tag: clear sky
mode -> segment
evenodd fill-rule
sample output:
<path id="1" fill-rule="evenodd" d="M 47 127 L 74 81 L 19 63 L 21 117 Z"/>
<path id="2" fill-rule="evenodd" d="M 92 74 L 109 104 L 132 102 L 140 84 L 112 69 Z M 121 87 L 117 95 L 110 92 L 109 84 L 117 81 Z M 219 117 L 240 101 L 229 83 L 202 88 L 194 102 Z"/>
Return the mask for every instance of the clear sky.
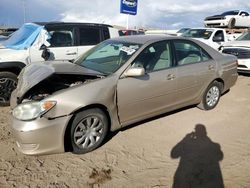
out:
<path id="1" fill-rule="evenodd" d="M 19 26 L 24 22 L 23 3 L 25 4 L 26 22 L 45 21 L 64 21 L 87 22 L 104 23 L 114 25 L 119 25 L 126 26 L 126 15 L 120 13 L 120 0 L 0 0 L 0 25 L 15 26 Z M 221 13 L 225 11 L 241 9 L 250 12 L 250 0 L 170 0 L 138 0 L 138 15 L 129 17 L 129 25 L 131 28 L 138 27 L 147 27 L 165 29 L 177 29 L 183 27 L 203 27 L 203 19 L 207 16 Z"/>

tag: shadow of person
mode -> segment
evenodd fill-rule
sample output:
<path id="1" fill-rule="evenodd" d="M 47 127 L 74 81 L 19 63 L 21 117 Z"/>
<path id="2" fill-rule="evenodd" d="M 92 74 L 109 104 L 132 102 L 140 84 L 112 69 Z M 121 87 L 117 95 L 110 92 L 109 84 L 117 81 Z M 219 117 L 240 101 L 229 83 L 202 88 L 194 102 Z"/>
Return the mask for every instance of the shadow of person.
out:
<path id="1" fill-rule="evenodd" d="M 179 165 L 174 175 L 173 188 L 224 188 L 223 180 L 222 175 L 220 168 L 219 161 L 223 160 L 223 153 L 220 148 L 220 145 L 211 141 L 207 134 L 205 126 L 201 124 L 197 124 L 195 127 L 195 132 L 190 133 L 185 136 L 176 146 L 174 146 L 171 152 L 171 157 L 175 159 L 180 157 Z"/>

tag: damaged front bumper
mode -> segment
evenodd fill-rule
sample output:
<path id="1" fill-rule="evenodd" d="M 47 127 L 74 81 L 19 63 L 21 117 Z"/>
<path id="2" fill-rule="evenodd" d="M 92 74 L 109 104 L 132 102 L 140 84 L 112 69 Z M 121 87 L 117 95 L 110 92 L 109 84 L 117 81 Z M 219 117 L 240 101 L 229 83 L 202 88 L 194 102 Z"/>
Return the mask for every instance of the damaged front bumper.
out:
<path id="1" fill-rule="evenodd" d="M 30 121 L 24 121 L 18 120 L 12 116 L 11 119 L 11 129 L 14 136 L 15 137 L 18 150 L 25 154 L 29 155 L 48 154 L 56 153 L 60 153 L 65 151 L 64 144 L 64 137 L 66 128 L 70 119 L 71 119 L 72 115 L 68 115 L 70 116 L 65 116 L 57 118 L 52 119 L 48 119 L 44 117 L 38 118 L 34 120 Z"/>

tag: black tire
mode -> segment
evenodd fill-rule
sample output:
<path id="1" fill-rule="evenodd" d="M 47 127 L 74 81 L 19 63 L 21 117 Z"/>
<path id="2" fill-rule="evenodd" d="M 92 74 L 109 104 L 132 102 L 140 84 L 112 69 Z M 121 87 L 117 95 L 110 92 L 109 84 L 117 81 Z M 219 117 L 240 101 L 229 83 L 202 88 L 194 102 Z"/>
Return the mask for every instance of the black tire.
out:
<path id="1" fill-rule="evenodd" d="M 203 95 L 202 100 L 198 106 L 197 107 L 203 110 L 210 110 L 214 108 L 215 108 L 218 103 L 220 99 L 221 94 L 223 86 L 223 84 L 217 81 L 214 81 L 209 85 Z M 211 96 L 213 93 L 214 92 L 216 97 L 211 98 Z"/>
<path id="2" fill-rule="evenodd" d="M 100 146 L 106 137 L 107 134 L 109 130 L 109 123 L 108 119 L 106 115 L 102 110 L 97 108 L 95 108 L 91 109 L 85 110 L 76 114 L 72 122 L 70 133 L 71 142 L 73 153 L 78 154 L 83 154 L 92 151 Z M 100 121 L 96 125 L 96 120 Z M 98 129 L 100 125 L 101 129 Z M 93 142 L 95 144 L 92 144 L 92 140 Z M 86 145 L 83 144 L 86 143 Z"/>
<path id="3" fill-rule="evenodd" d="M 17 75 L 11 72 L 0 72 L 0 106 L 9 106 L 10 104 L 10 99 L 12 91 L 16 88 L 17 84 Z"/>
<path id="4" fill-rule="evenodd" d="M 228 26 L 229 29 L 233 29 L 235 26 L 236 21 L 235 18 L 231 18 L 229 21 Z"/>

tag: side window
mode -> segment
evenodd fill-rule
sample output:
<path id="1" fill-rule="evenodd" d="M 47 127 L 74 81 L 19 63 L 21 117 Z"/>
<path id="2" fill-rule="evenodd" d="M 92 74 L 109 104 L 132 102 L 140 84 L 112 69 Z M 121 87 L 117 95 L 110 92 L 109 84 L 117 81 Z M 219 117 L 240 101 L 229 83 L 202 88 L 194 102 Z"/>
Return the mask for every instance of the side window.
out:
<path id="1" fill-rule="evenodd" d="M 51 45 L 49 46 L 54 47 L 63 47 L 72 46 L 74 45 L 73 30 L 74 29 L 65 30 L 67 29 L 53 29 L 55 30 L 50 30 L 49 33 L 51 36 L 50 40 L 49 41 Z"/>
<path id="2" fill-rule="evenodd" d="M 104 40 L 111 38 L 110 37 L 109 31 L 108 28 L 103 28 L 103 32 Z"/>
<path id="3" fill-rule="evenodd" d="M 141 54 L 137 57 L 132 66 L 135 67 L 144 67 L 146 72 L 151 72 L 164 69 L 171 67 L 172 58 L 171 55 L 170 46 L 169 42 L 164 41 L 162 42 L 155 43 L 149 46 L 141 52 Z"/>
<path id="4" fill-rule="evenodd" d="M 220 30 L 216 32 L 213 38 L 213 41 L 216 42 L 223 42 L 224 40 L 224 35 L 222 30 Z"/>
<path id="5" fill-rule="evenodd" d="M 175 52 L 176 50 L 177 64 L 180 65 L 184 65 L 188 64 L 197 63 L 202 61 L 206 61 L 212 58 L 203 50 L 203 49 L 196 45 L 190 42 L 186 41 L 176 41 L 174 42 Z"/>
<path id="6" fill-rule="evenodd" d="M 245 15 L 243 16 L 248 16 L 250 15 L 246 12 L 241 12 L 240 15 L 242 16 Z"/>
<path id="7" fill-rule="evenodd" d="M 80 33 L 80 45 L 84 46 L 87 45 L 95 45 L 101 42 L 100 37 L 100 29 L 98 28 L 81 28 L 79 29 Z"/>

